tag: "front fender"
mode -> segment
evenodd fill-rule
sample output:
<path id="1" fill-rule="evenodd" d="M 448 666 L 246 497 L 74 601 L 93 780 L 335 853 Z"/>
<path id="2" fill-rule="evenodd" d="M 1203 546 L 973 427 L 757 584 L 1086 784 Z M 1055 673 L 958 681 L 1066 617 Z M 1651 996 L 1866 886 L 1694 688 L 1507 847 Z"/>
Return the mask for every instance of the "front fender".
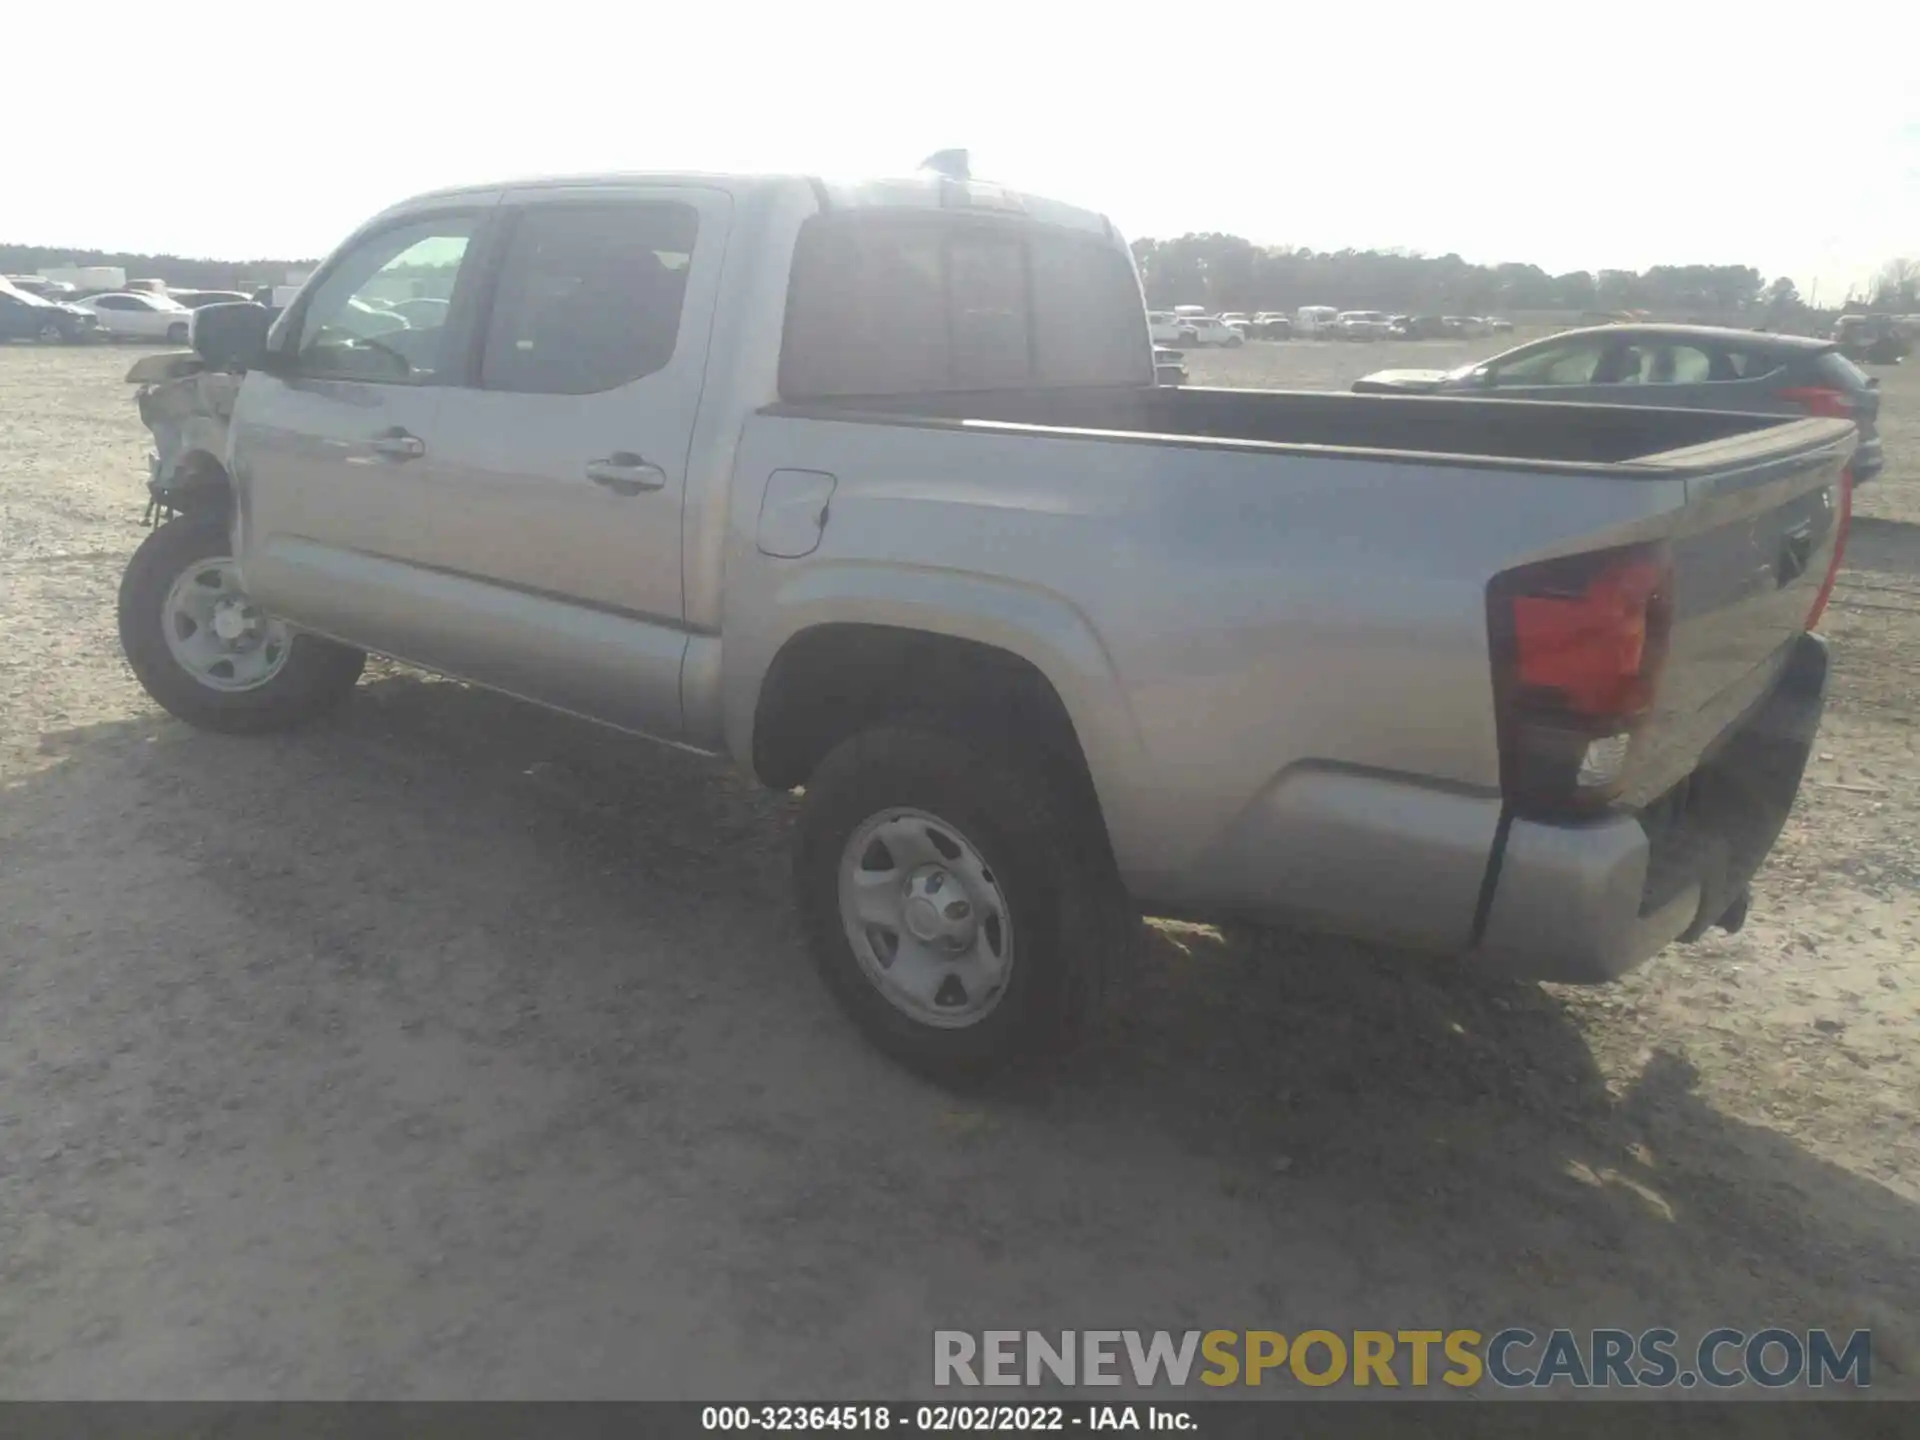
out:
<path id="1" fill-rule="evenodd" d="M 169 501 L 204 491 L 213 477 L 224 487 L 228 431 L 240 377 L 219 372 L 204 372 L 144 385 L 137 398 L 140 417 L 154 438 L 155 448 L 150 487 L 158 497 Z"/>

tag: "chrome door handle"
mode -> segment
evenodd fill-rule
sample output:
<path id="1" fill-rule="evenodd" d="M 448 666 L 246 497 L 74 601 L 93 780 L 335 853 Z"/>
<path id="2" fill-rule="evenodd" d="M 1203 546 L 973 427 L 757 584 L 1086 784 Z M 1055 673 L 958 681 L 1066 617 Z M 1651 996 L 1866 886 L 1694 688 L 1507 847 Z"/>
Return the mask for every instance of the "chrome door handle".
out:
<path id="1" fill-rule="evenodd" d="M 395 427 L 374 437 L 370 442 L 370 448 L 375 452 L 386 457 L 401 460 L 417 458 L 425 454 L 426 446 L 423 440 L 399 427 Z"/>
<path id="2" fill-rule="evenodd" d="M 632 452 L 616 451 L 607 457 L 589 462 L 585 469 L 586 477 L 594 483 L 622 496 L 634 496 L 646 491 L 663 489 L 668 481 L 663 469 Z"/>

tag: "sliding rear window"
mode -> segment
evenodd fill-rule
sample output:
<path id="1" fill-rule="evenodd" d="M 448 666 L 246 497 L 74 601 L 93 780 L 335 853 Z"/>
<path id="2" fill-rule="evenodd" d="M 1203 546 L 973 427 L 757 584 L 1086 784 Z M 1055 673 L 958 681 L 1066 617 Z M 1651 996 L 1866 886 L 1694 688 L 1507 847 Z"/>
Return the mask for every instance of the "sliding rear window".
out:
<path id="1" fill-rule="evenodd" d="M 947 391 L 1151 385 L 1153 376 L 1143 304 L 1130 262 L 1118 247 L 1076 232 L 998 217 L 868 212 L 814 217 L 804 226 L 795 252 L 781 362 L 781 396 L 793 400 Z"/>

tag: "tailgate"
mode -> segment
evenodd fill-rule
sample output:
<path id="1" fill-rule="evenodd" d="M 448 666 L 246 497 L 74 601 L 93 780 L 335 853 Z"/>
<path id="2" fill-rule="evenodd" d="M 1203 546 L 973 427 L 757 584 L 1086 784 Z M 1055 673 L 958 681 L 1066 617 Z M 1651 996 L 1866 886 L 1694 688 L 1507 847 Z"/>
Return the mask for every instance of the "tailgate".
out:
<path id="1" fill-rule="evenodd" d="M 1770 692 L 1825 583 L 1842 531 L 1842 474 L 1855 446 L 1854 426 L 1845 421 L 1807 420 L 1773 431 L 1656 458 L 1687 468 L 1686 504 L 1673 533 L 1672 629 L 1651 717 L 1636 740 L 1623 799 L 1630 806 L 1645 805 L 1685 778 L 1723 735 Z"/>

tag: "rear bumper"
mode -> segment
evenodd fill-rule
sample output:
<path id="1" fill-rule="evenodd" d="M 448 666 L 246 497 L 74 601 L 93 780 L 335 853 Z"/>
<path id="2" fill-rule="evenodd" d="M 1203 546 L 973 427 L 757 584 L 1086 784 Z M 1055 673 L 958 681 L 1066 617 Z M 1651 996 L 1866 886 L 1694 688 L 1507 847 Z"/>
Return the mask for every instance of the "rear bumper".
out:
<path id="1" fill-rule="evenodd" d="M 1791 809 L 1824 705 L 1827 670 L 1826 642 L 1812 635 L 1798 637 L 1766 694 L 1721 736 L 1688 778 L 1639 814 L 1615 814 L 1578 824 L 1503 818 L 1497 795 L 1440 789 L 1398 775 L 1298 766 L 1277 778 L 1179 884 L 1137 886 L 1143 898 L 1181 915 L 1242 917 L 1310 927 L 1463 958 L 1461 963 L 1488 973 L 1575 983 L 1601 982 L 1618 977 L 1676 940 L 1696 938 L 1742 906 L 1749 882 L 1769 853 Z"/>
<path id="2" fill-rule="evenodd" d="M 1693 940 L 1743 905 L 1749 883 L 1773 847 L 1793 804 L 1824 707 L 1828 659 L 1824 640 L 1810 634 L 1797 640 L 1772 691 L 1720 741 L 1689 778 L 1638 816 L 1615 816 L 1577 827 L 1513 821 L 1470 962 L 1495 973 L 1579 983 L 1607 981 L 1636 966 L 1675 940 Z"/>

